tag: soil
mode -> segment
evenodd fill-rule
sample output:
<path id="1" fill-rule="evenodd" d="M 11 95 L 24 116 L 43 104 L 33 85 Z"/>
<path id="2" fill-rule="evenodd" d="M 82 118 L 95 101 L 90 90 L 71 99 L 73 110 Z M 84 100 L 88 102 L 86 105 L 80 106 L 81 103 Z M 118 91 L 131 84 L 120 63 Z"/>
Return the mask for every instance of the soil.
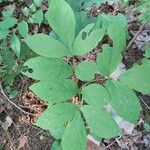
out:
<path id="1" fill-rule="evenodd" d="M 49 132 L 43 130 L 39 128 L 34 125 L 33 124 L 32 116 L 23 114 L 17 109 L 8 103 L 4 96 L 0 95 L 0 100 L 4 101 L 3 102 L 0 108 L 1 112 L 0 113 L 0 119 L 4 125 L 5 122 L 9 123 L 10 122 L 10 126 L 6 125 L 7 131 L 4 127 L 0 126 L 0 135 L 1 133 L 0 139 L 0 143 L 1 147 L 4 147 L 4 150 L 18 149 L 19 145 L 24 142 L 25 142 L 20 149 L 23 150 L 47 150 L 51 149 L 51 146 L 53 142 L 53 139 Z M 8 117 L 8 115 L 11 121 L 9 121 L 8 122 L 6 118 Z M 24 138 L 25 136 L 26 140 Z"/>
<path id="2" fill-rule="evenodd" d="M 27 112 L 36 114 L 36 116 L 28 115 L 21 113 L 18 109 L 7 102 L 6 98 L 0 92 L 0 120 L 3 124 L 7 123 L 6 128 L 0 125 L 0 150 L 14 150 L 18 149 L 23 150 L 50 150 L 54 140 L 50 133 L 41 129 L 34 125 L 38 116 L 47 108 L 47 104 L 38 98 L 32 93 L 28 89 L 29 86 L 33 81 L 24 77 L 17 79 L 15 85 L 14 83 L 14 88 L 18 89 L 18 84 L 21 92 L 20 97 L 19 97 L 13 101 Z M 137 94 L 141 100 L 142 110 L 140 119 L 134 131 L 133 135 L 124 135 L 119 138 L 108 140 L 102 140 L 100 147 L 89 141 L 87 145 L 87 150 L 99 150 L 97 149 L 106 150 L 119 150 L 123 149 L 140 150 L 146 150 L 150 149 L 150 134 L 145 130 L 142 123 L 146 120 L 147 123 L 150 123 L 150 112 L 146 105 L 150 106 L 150 96 L 146 95 L 142 95 L 141 93 L 137 93 Z M 125 65 L 127 69 L 132 67 L 134 63 L 139 63 L 143 57 L 144 52 L 141 47 L 137 41 L 134 42 L 129 49 L 125 50 L 122 61 Z M 111 13 L 125 12 L 125 16 L 126 15 L 129 21 L 136 17 L 138 13 L 132 11 L 132 7 L 127 8 L 129 11 L 125 11 L 121 6 L 116 7 L 107 3 L 99 7 L 92 6 L 90 13 L 94 16 L 97 16 L 100 12 Z M 98 46 L 94 50 L 87 54 L 81 57 L 74 57 L 67 60 L 71 65 L 75 67 L 78 63 L 84 60 L 90 60 L 94 62 L 96 59 L 97 54 L 101 51 L 101 45 L 105 43 L 112 44 L 110 39 L 106 36 Z M 49 33 L 52 30 L 46 25 L 42 24 L 40 27 L 36 25 L 30 25 L 30 33 L 33 34 L 39 32 Z M 130 21 L 129 26 L 129 32 L 130 38 L 128 42 L 133 38 L 135 34 L 139 29 L 141 25 L 138 21 Z M 15 5 L 15 16 L 22 20 L 23 17 L 19 11 L 25 6 L 16 2 Z M 142 32 L 138 35 L 141 36 L 147 30 L 147 38 L 143 37 L 142 42 L 145 44 L 150 35 L 149 34 L 149 26 L 146 26 Z M 0 5 L 0 10 L 5 9 L 3 8 L 13 3 L 3 3 L 3 5 Z M 132 5 L 138 1 L 136 0 L 132 1 Z M 46 4 L 44 4 L 43 8 L 46 9 Z M 131 12 L 130 14 L 126 13 L 126 12 Z M 82 84 L 81 82 L 77 84 Z"/>

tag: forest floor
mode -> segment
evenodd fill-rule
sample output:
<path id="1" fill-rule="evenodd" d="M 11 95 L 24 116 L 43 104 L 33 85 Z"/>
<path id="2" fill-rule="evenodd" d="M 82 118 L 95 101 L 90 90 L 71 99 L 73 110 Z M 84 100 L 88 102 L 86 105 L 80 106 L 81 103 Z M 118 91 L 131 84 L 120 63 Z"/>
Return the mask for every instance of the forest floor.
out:
<path id="1" fill-rule="evenodd" d="M 34 125 L 38 116 L 47 108 L 47 104 L 37 98 L 28 88 L 33 81 L 25 76 L 19 75 L 15 80 L 13 87 L 19 91 L 19 96 L 13 100 L 13 103 L 17 105 L 21 110 L 9 102 L 9 96 L 0 84 L 0 120 L 5 128 L 0 124 L 0 150 L 17 150 L 15 149 L 24 150 L 50 150 L 52 144 L 54 140 L 48 131 L 43 130 Z M 102 140 L 100 147 L 91 141 L 88 141 L 87 150 L 142 150 L 150 150 L 150 132 L 144 128 L 145 122 L 150 125 L 150 96 L 146 95 L 142 95 L 141 93 L 137 93 L 141 103 L 142 109 L 140 118 L 132 134 L 130 135 L 125 134 L 117 138 L 109 140 Z M 126 8 L 122 8 L 121 5 L 113 6 L 104 3 L 103 7 L 97 8 L 91 6 L 91 12 L 94 16 L 99 10 L 105 12 L 112 12 L 117 7 L 118 11 L 123 12 L 127 16 L 128 20 L 128 27 L 130 38 L 128 45 L 123 56 L 123 62 L 128 69 L 135 63 L 140 63 L 140 61 L 143 57 L 144 52 L 143 48 L 146 42 L 150 42 L 150 24 L 141 25 L 137 19 L 136 19 L 140 12 L 133 11 L 133 5 L 131 4 Z M 98 51 L 98 47 L 91 52 L 84 56 L 80 57 L 73 57 L 69 62 L 75 65 L 82 60 L 95 60 Z M 21 17 L 19 12 L 23 6 L 16 2 L 12 3 L 5 3 L 2 5 L 0 5 L 0 9 L 1 11 L 6 7 L 13 5 L 15 6 L 15 12 L 16 16 Z M 42 26 L 30 25 L 30 33 L 34 33 L 38 31 L 47 33 L 51 30 L 47 26 L 41 25 Z M 29 112 L 29 113 L 25 114 L 22 110 Z M 102 43 L 109 39 L 105 38 Z M 30 113 L 34 112 L 34 116 L 30 114 Z M 43 8 L 44 10 L 46 6 L 44 4 Z"/>

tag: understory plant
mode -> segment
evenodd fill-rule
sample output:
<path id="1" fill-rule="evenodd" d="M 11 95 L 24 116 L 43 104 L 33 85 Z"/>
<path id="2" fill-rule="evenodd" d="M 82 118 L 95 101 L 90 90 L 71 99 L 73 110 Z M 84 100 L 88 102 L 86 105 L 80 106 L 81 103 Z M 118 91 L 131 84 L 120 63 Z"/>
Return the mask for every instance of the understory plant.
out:
<path id="1" fill-rule="evenodd" d="M 32 4 L 30 6 L 27 1 L 23 0 L 13 1 L 15 0 L 0 0 L 0 5 L 1 9 L 0 16 L 1 20 L 0 21 L 0 80 L 7 86 L 13 86 L 15 79 L 20 73 L 22 69 L 22 62 L 28 57 L 32 54 L 29 49 L 21 40 L 27 37 L 29 32 L 30 32 L 30 26 L 34 24 L 34 26 L 39 26 L 44 22 L 44 18 L 43 17 L 44 13 L 40 8 L 43 1 L 44 0 L 34 0 Z M 20 9 L 16 11 L 17 7 L 17 2 L 21 7 Z M 5 7 L 8 5 L 10 7 Z"/>
<path id="2" fill-rule="evenodd" d="M 122 60 L 122 54 L 126 46 L 127 30 L 127 23 L 126 19 L 123 15 L 119 14 L 115 16 L 101 14 L 94 23 L 91 23 L 76 34 L 76 28 L 78 23 L 75 19 L 74 13 L 72 9 L 65 0 L 51 0 L 50 3 L 49 9 L 46 14 L 46 17 L 55 34 L 51 35 L 42 34 L 42 33 L 27 36 L 24 41 L 33 51 L 39 55 L 25 62 L 24 66 L 28 67 L 27 71 L 21 72 L 25 75 L 36 80 L 37 82 L 30 86 L 30 90 L 34 92 L 37 96 L 50 104 L 44 113 L 38 118 L 36 125 L 44 129 L 48 129 L 54 138 L 58 141 L 54 145 L 55 149 L 72 150 L 86 150 L 87 135 L 91 135 L 97 139 L 103 138 L 107 139 L 121 135 L 124 129 L 122 125 L 124 122 L 132 125 L 136 124 L 141 110 L 139 99 L 135 93 L 137 91 L 146 94 L 150 94 L 150 64 L 149 60 L 144 58 L 141 62 L 141 64 L 136 64 L 131 68 L 120 72 L 120 68 Z M 93 50 L 106 35 L 109 37 L 112 44 L 103 44 L 101 49 L 103 50 L 97 55 L 96 61 L 82 61 L 75 67 L 69 64 L 67 60 L 75 56 L 81 56 L 88 53 Z M 82 84 L 77 84 L 77 80 L 82 81 Z M 100 75 L 99 79 L 94 76 Z M 77 79 L 72 78 L 71 76 L 75 76 Z M 101 84 L 97 81 L 103 81 Z M 74 102 L 76 98 L 76 103 Z"/>

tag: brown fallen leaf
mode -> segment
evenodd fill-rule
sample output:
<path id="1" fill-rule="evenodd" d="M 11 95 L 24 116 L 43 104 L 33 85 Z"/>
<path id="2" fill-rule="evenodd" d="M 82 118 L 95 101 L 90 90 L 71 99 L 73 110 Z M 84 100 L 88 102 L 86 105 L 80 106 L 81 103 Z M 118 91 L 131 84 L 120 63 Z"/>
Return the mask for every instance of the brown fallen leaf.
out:
<path id="1" fill-rule="evenodd" d="M 28 137 L 26 136 L 22 136 L 19 141 L 18 149 L 19 149 L 23 148 L 28 141 Z"/>
<path id="2" fill-rule="evenodd" d="M 87 145 L 87 149 L 85 150 L 107 150 L 104 144 L 101 143 L 99 146 L 96 144 L 89 140 L 88 139 Z"/>
<path id="3" fill-rule="evenodd" d="M 5 120 L 5 122 L 2 122 L 2 125 L 5 130 L 9 130 L 7 129 L 12 125 L 13 121 L 12 120 L 8 115 Z"/>
<path id="4" fill-rule="evenodd" d="M 100 147 L 96 145 L 96 144 L 89 140 L 88 141 L 87 146 L 87 150 L 100 150 Z"/>

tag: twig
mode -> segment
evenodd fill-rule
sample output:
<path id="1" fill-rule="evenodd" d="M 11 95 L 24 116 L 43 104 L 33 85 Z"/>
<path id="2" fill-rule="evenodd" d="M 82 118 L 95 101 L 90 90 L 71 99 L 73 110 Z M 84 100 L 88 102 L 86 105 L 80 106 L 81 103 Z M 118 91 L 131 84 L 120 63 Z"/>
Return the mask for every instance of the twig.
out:
<path id="1" fill-rule="evenodd" d="M 19 138 L 14 142 L 13 143 L 9 148 L 13 147 L 22 137 Z M 23 136 L 24 137 L 27 133 L 28 135 L 29 131 L 21 136 Z M 28 143 L 27 145 L 30 147 Z M 27 142 L 27 141 L 26 140 L 26 142 Z"/>
<path id="2" fill-rule="evenodd" d="M 140 98 L 144 105 L 150 110 L 150 108 L 146 103 L 140 95 Z"/>
<path id="3" fill-rule="evenodd" d="M 118 141 L 116 140 L 118 140 L 122 137 L 119 137 L 106 146 L 106 149 L 108 149 L 114 144 L 116 144 L 114 143 Z"/>
<path id="4" fill-rule="evenodd" d="M 133 22 L 138 21 L 138 17 L 135 17 L 133 18 L 129 20 L 128 19 L 128 24 L 132 23 Z"/>
<path id="5" fill-rule="evenodd" d="M 115 138 L 115 140 L 111 142 L 111 143 L 106 146 L 106 149 L 110 148 L 116 141 L 117 143 L 117 140 L 121 139 L 125 134 L 125 132 L 123 132 L 122 135 L 121 135 L 117 138 Z"/>
<path id="6" fill-rule="evenodd" d="M 12 118 L 12 123 L 22 138 L 24 138 L 24 139 L 26 142 L 26 143 L 29 148 L 29 150 L 31 150 L 30 146 L 27 140 L 26 140 L 21 132 L 18 128 L 16 124 L 14 122 Z M 8 113 L 4 106 L 2 106 L 4 109 L 7 115 L 11 118 L 10 114 Z M 12 144 L 11 147 L 13 146 Z"/>
<path id="7" fill-rule="evenodd" d="M 126 49 L 126 50 L 129 49 L 138 36 L 142 31 L 147 23 L 144 23 L 139 30 L 134 36 L 127 46 Z"/>
<path id="8" fill-rule="evenodd" d="M 8 97 L 5 93 L 2 87 L 2 84 L 0 82 L 0 91 L 4 97 L 5 97 L 7 101 L 19 110 L 25 114 L 29 115 L 36 116 L 35 114 L 28 112 L 27 112 L 22 109 L 8 98 Z"/>
<path id="9" fill-rule="evenodd" d="M 9 134 L 6 129 L 2 126 L 3 130 L 4 130 L 9 141 L 12 146 L 13 142 L 11 140 L 11 136 L 10 138 Z"/>
<path id="10" fill-rule="evenodd" d="M 133 147 L 133 145 L 138 139 L 142 137 L 142 133 L 138 134 L 140 135 L 136 135 L 138 136 L 134 138 L 133 141 L 130 142 L 130 144 L 131 146 L 129 147 Z"/>

